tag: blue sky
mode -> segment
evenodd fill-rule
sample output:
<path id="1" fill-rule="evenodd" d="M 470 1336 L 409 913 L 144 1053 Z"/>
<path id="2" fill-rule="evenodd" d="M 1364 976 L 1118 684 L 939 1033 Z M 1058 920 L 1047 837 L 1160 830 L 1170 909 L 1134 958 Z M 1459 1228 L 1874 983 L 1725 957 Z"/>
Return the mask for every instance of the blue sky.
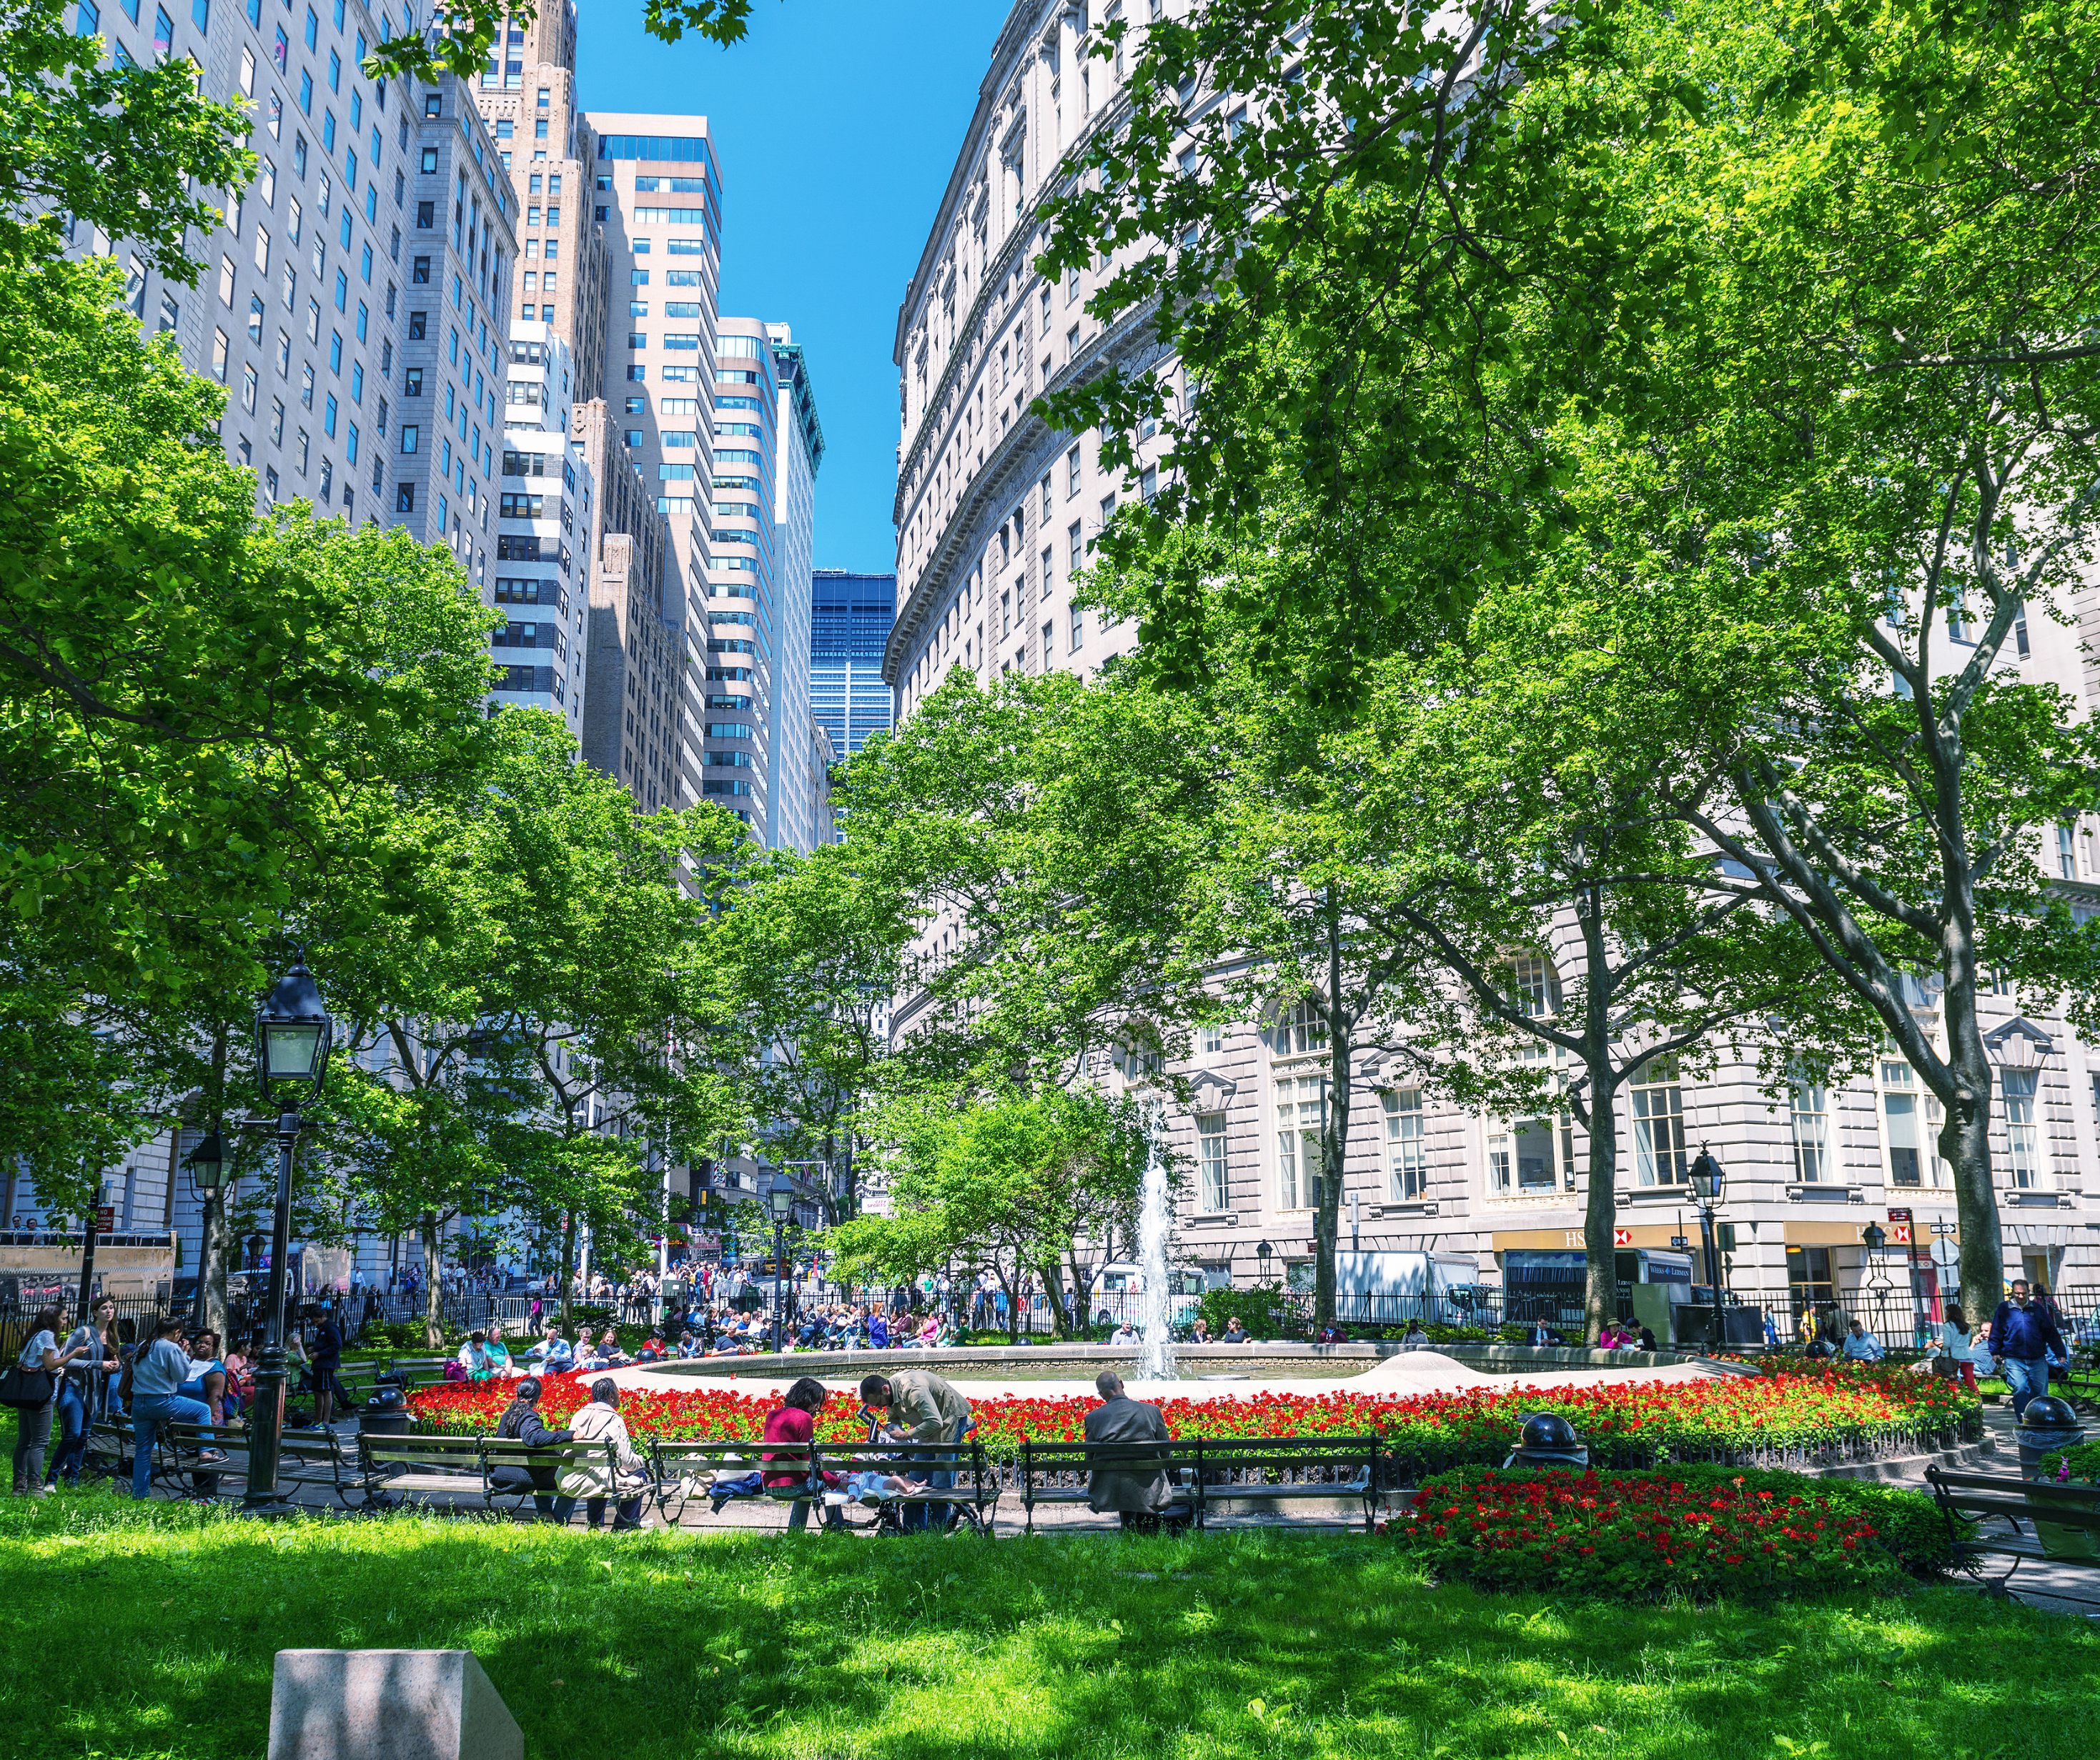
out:
<path id="1" fill-rule="evenodd" d="M 723 313 L 790 323 L 806 352 L 827 447 L 816 488 L 814 565 L 887 571 L 893 567 L 898 381 L 891 355 L 897 312 L 968 121 L 1009 0 L 920 0 L 907 7 L 869 0 L 757 0 L 749 36 L 738 46 L 663 46 L 642 30 L 642 0 L 586 0 L 579 9 L 578 77 L 586 111 L 696 112 L 708 117 L 724 181 Z"/>

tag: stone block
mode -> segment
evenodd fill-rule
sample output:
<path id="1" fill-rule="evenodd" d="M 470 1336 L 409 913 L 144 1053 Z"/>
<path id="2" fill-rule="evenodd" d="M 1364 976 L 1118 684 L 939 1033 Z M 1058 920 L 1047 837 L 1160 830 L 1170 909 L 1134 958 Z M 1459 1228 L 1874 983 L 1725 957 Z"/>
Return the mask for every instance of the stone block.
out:
<path id="1" fill-rule="evenodd" d="M 276 1657 L 267 1760 L 523 1760 L 523 1732 L 473 1653 L 461 1650 L 282 1650 Z"/>

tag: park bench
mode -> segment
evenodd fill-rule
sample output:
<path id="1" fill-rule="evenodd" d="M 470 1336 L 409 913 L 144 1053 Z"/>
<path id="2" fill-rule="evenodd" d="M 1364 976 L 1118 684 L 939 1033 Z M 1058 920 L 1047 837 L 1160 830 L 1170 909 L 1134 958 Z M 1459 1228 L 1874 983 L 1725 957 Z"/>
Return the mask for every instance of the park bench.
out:
<path id="1" fill-rule="evenodd" d="M 486 1481 L 482 1437 L 379 1433 L 360 1430 L 358 1440 L 360 1472 L 367 1492 L 366 1507 L 377 1511 L 397 1507 L 407 1501 L 464 1494 L 485 1498 Z"/>
<path id="2" fill-rule="evenodd" d="M 588 1463 L 596 1456 L 610 1467 L 617 1466 L 611 1443 L 574 1443 L 532 1447 L 511 1438 L 491 1436 L 482 1438 L 484 1503 L 492 1513 L 518 1515 L 536 1507 L 534 1498 L 562 1494 L 555 1490 L 540 1491 L 531 1486 L 498 1485 L 496 1472 L 507 1467 L 552 1469 L 557 1481 L 564 1468 Z"/>
<path id="3" fill-rule="evenodd" d="M 2089 1570 L 2100 1569 L 2100 1491 L 1996 1475 L 1950 1471 L 1935 1465 L 1926 1467 L 1925 1477 L 1948 1525 L 1955 1553 L 1971 1574 L 1982 1577 L 1976 1561 L 1984 1556 L 2005 1556 L 2013 1561 L 2002 1576 L 1984 1584 L 1992 1594 L 2002 1597 L 2022 1563 L 2032 1560 Z M 1996 1520 L 2009 1525 L 2010 1532 L 1984 1532 L 1983 1525 Z"/>
<path id="4" fill-rule="evenodd" d="M 825 1443 L 816 1445 L 805 1476 L 792 1485 L 766 1487 L 745 1496 L 792 1508 L 797 1503 L 837 1510 L 848 1526 L 895 1529 L 913 1505 L 949 1506 L 989 1538 L 992 1532 L 990 1514 L 1001 1494 L 998 1478 L 981 1445 L 969 1438 L 959 1444 Z M 667 1525 L 677 1525 L 690 1500 L 711 1497 L 714 1484 L 759 1472 L 776 1474 L 801 1467 L 795 1448 L 735 1440 L 658 1441 L 651 1447 L 655 1499 Z M 871 1472 L 920 1480 L 942 1471 L 956 1480 L 951 1488 L 886 1494 L 870 1517 L 823 1482 L 826 1472 L 840 1476 Z"/>
<path id="5" fill-rule="evenodd" d="M 1088 1479 L 1095 1470 L 1166 1474 L 1176 1493 L 1171 1501 L 1188 1507 L 1196 1526 L 1205 1527 L 1212 1508 L 1235 1505 L 1272 1507 L 1291 1501 L 1355 1499 L 1363 1505 L 1366 1532 L 1374 1526 L 1384 1459 L 1376 1437 L 1313 1437 L 1171 1440 L 1163 1442 L 1023 1442 L 1019 1469 L 1028 1532 L 1036 1505 L 1088 1504 Z"/>
<path id="6" fill-rule="evenodd" d="M 249 1440 L 245 1425 L 171 1420 L 160 1423 L 156 1430 L 154 1476 L 184 1498 L 208 1498 L 218 1495 L 227 1479 L 246 1482 Z M 214 1452 L 223 1457 L 218 1460 L 208 1458 Z"/>
<path id="7" fill-rule="evenodd" d="M 106 1476 L 127 1485 L 130 1480 L 135 1435 L 131 1419 L 97 1419 L 90 1426 L 83 1471 L 90 1476 Z"/>

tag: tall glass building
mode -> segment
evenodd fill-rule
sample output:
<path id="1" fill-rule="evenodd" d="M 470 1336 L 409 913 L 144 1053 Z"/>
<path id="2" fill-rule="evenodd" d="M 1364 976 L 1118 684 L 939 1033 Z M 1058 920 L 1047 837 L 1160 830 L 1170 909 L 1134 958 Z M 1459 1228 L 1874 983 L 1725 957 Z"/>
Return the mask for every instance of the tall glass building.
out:
<path id="1" fill-rule="evenodd" d="M 858 752 L 871 733 L 893 728 L 892 689 L 882 675 L 883 657 L 896 614 L 897 576 L 818 569 L 812 572 L 810 698 L 814 717 L 827 730 L 835 751 L 842 758 Z"/>

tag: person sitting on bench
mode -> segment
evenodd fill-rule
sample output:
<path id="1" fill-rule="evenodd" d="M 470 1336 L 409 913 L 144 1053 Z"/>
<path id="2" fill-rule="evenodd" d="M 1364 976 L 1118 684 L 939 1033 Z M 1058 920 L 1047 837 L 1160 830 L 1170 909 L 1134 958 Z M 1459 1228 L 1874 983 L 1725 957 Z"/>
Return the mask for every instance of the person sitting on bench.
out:
<path id="1" fill-rule="evenodd" d="M 762 1434 L 763 1443 L 778 1446 L 761 1456 L 767 1466 L 762 1481 L 768 1490 L 783 1490 L 807 1485 L 810 1478 L 810 1450 L 814 1446 L 814 1418 L 827 1400 L 827 1390 L 813 1377 L 800 1377 L 782 1397 L 782 1404 L 766 1415 Z M 793 1503 L 788 1523 L 791 1532 L 806 1529 L 810 1504 L 807 1499 Z M 835 1507 L 826 1507 L 823 1520 L 827 1527 L 842 1527 L 843 1519 Z M 837 1475 L 827 1472 L 821 1474 L 823 1484 L 830 1489 L 842 1489 L 844 1482 Z"/>
<path id="2" fill-rule="evenodd" d="M 538 1378 L 528 1375 L 516 1383 L 513 1401 L 498 1423 L 496 1436 L 520 1442 L 529 1448 L 549 1448 L 568 1443 L 573 1439 L 571 1431 L 548 1429 L 536 1410 L 542 1385 Z M 540 1518 L 551 1521 L 556 1519 L 558 1463 L 550 1462 L 496 1467 L 492 1479 L 496 1489 L 513 1493 L 531 1489 Z"/>
<path id="3" fill-rule="evenodd" d="M 1171 1510 L 1174 1492 L 1163 1469 L 1162 1463 L 1149 1467 L 1139 1463 L 1092 1471 L 1088 1485 L 1088 1506 L 1097 1513 L 1117 1512 L 1123 1528 L 1157 1531 L 1164 1516 L 1171 1525 L 1185 1525 L 1186 1512 Z M 1168 1443 L 1171 1440 L 1160 1407 L 1127 1397 L 1120 1376 L 1106 1369 L 1096 1376 L 1096 1387 L 1104 1403 L 1085 1414 L 1084 1437 L 1088 1443 Z"/>

